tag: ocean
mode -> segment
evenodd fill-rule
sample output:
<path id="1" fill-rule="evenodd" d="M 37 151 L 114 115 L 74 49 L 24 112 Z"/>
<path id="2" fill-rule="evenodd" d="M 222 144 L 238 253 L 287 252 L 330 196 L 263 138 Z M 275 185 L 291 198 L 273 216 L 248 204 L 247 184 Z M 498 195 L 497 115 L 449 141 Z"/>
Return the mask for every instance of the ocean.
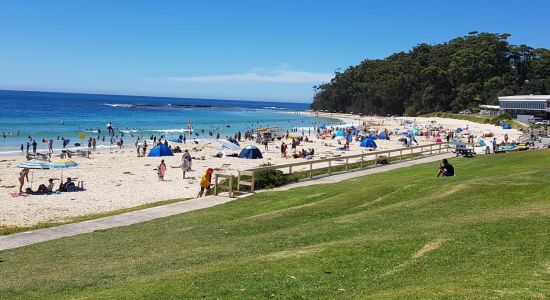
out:
<path id="1" fill-rule="evenodd" d="M 308 110 L 310 104 L 276 102 L 160 97 L 87 94 L 15 91 L 0 90 L 0 153 L 17 153 L 22 143 L 26 147 L 27 142 L 32 139 L 37 141 L 39 151 L 47 150 L 47 143 L 42 141 L 54 139 L 54 148 L 61 148 L 61 138 L 70 139 L 69 147 L 79 143 L 87 144 L 88 137 L 98 137 L 100 142 L 104 135 L 106 141 L 97 143 L 102 147 L 109 145 L 109 138 L 106 126 L 110 121 L 115 128 L 119 139 L 123 136 L 125 144 L 133 144 L 138 136 L 165 135 L 169 138 L 177 137 L 181 134 L 186 134 L 188 139 L 213 139 L 219 132 L 221 137 L 231 136 L 238 131 L 252 130 L 260 127 L 277 126 L 283 131 L 293 128 L 301 128 L 317 126 L 321 124 L 332 125 L 339 124 L 340 120 L 321 117 L 307 116 L 294 112 Z M 193 129 L 192 138 L 187 131 L 190 122 Z"/>

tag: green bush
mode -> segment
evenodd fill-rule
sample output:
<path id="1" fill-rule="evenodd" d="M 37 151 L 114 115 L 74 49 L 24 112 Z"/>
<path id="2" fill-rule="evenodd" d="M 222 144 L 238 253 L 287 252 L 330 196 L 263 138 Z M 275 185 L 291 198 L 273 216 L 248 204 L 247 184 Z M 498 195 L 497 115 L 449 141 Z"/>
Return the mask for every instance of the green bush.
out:
<path id="1" fill-rule="evenodd" d="M 255 174 L 255 189 L 259 189 L 270 188 L 281 186 L 292 182 L 296 182 L 298 179 L 297 177 L 289 174 L 285 174 L 280 170 L 276 170 L 272 170 L 260 171 Z M 267 163 L 260 165 L 260 167 L 270 166 L 273 164 Z"/>

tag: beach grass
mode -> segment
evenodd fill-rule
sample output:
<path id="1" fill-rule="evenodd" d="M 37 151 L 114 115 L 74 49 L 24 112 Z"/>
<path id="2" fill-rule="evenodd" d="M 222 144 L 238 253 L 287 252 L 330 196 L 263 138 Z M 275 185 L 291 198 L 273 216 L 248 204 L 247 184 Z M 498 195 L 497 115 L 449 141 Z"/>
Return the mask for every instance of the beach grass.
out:
<path id="1" fill-rule="evenodd" d="M 65 224 L 73 223 L 96 219 L 125 213 L 144 209 L 188 200 L 191 198 L 181 198 L 179 199 L 173 199 L 160 201 L 127 208 L 104 212 L 102 213 L 91 214 L 69 218 L 61 221 L 44 222 L 31 226 L 0 226 L 0 235 L 7 235 L 15 233 L 51 227 L 57 226 Z"/>
<path id="2" fill-rule="evenodd" d="M 298 299 L 431 298 L 548 298 L 550 294 L 550 200 L 550 150 L 538 150 L 449 160 L 455 167 L 457 177 L 436 178 L 438 163 L 430 163 L 366 176 L 328 185 L 301 187 L 282 192 L 264 192 L 219 206 L 130 226 L 100 231 L 0 252 L 0 294 L 2 298 L 72 299 L 76 298 L 127 299 L 203 298 L 240 299 L 286 298 Z"/>

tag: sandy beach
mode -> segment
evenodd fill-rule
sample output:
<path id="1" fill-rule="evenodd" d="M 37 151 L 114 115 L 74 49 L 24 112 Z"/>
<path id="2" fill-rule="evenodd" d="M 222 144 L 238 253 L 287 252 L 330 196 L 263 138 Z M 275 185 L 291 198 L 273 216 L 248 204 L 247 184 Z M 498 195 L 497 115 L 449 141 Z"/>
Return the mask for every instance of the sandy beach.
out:
<path id="1" fill-rule="evenodd" d="M 19 184 L 17 178 L 20 170 L 16 164 L 25 160 L 24 155 L 0 157 L 0 226 L 29 226 L 48 221 L 62 221 L 73 217 L 116 210 L 169 199 L 195 197 L 199 189 L 199 180 L 206 168 L 211 167 L 217 172 L 227 174 L 236 174 L 237 170 L 254 168 L 265 162 L 273 164 L 284 164 L 299 160 L 292 158 L 281 158 L 279 146 L 281 142 L 270 143 L 267 153 L 262 145 L 257 145 L 263 154 L 264 159 L 241 159 L 233 157 L 219 158 L 211 157 L 222 149 L 215 140 L 203 140 L 198 144 L 177 144 L 183 149 L 188 149 L 193 159 L 192 171 L 187 173 L 188 178 L 183 179 L 180 167 L 181 153 L 176 153 L 171 157 L 164 157 L 167 166 L 166 181 L 160 181 L 155 170 L 162 158 L 137 157 L 134 145 L 127 145 L 125 149 L 117 149 L 94 152 L 90 158 L 72 158 L 80 165 L 64 170 L 64 177 L 71 177 L 77 181 L 84 181 L 85 191 L 47 195 L 32 195 L 25 197 L 13 197 L 11 193 L 17 192 Z M 474 135 L 479 137 L 485 132 L 492 132 L 499 142 L 507 132 L 511 141 L 517 139 L 521 133 L 515 129 L 507 130 L 491 125 L 453 119 L 431 118 L 403 118 L 364 117 L 331 113 L 330 117 L 341 119 L 343 123 L 357 125 L 367 122 L 377 129 L 387 129 L 392 131 L 396 128 L 407 128 L 402 123 L 406 120 L 415 122 L 418 127 L 434 123 L 448 129 L 466 128 Z M 335 140 L 324 140 L 316 138 L 313 134 L 309 137 L 313 142 L 302 146 L 315 149 L 316 158 L 356 154 L 366 151 L 355 141 L 350 146 L 350 151 L 344 153 L 336 151 L 338 144 Z M 36 190 L 39 184 L 46 183 L 49 178 L 60 178 L 61 170 L 57 169 L 35 170 L 29 176 L 32 180 L 32 189 Z M 403 147 L 394 136 L 389 140 L 377 140 L 378 150 L 385 150 Z M 417 141 L 421 144 L 435 143 L 432 137 L 418 136 Z M 247 141 L 240 144 L 244 146 L 256 143 Z M 301 135 L 301 129 L 296 134 Z M 487 143 L 492 139 L 486 138 Z"/>

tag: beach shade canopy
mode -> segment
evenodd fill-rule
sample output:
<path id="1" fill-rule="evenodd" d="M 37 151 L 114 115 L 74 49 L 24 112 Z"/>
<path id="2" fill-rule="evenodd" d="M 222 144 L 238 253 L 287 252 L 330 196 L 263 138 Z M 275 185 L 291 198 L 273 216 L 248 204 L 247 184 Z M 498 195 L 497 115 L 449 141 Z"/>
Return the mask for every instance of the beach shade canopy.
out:
<path id="1" fill-rule="evenodd" d="M 366 139 L 365 139 L 361 142 L 360 147 L 365 148 L 377 148 L 377 146 L 374 140 L 369 138 L 368 138 Z"/>
<path id="2" fill-rule="evenodd" d="M 21 168 L 34 169 L 50 169 L 50 165 L 48 162 L 40 161 L 35 159 L 27 161 L 23 162 L 22 162 L 17 165 L 17 167 Z"/>
<path id="3" fill-rule="evenodd" d="M 338 140 L 344 140 L 347 138 L 344 136 L 337 136 L 333 139 Z"/>
<path id="4" fill-rule="evenodd" d="M 326 129 L 326 125 L 324 124 L 323 124 L 318 127 L 321 129 Z"/>
<path id="5" fill-rule="evenodd" d="M 382 132 L 378 134 L 378 139 L 386 140 L 388 137 L 386 133 L 384 132 Z"/>
<path id="6" fill-rule="evenodd" d="M 356 129 L 354 129 L 350 132 L 355 135 L 359 133 L 360 131 Z"/>
<path id="7" fill-rule="evenodd" d="M 218 143 L 222 146 L 222 150 L 224 148 L 231 150 L 236 151 L 238 151 L 242 149 L 237 145 L 231 142 L 226 139 L 217 139 Z"/>
<path id="8" fill-rule="evenodd" d="M 335 134 L 337 136 L 342 136 L 342 137 L 346 136 L 345 132 L 341 131 L 336 131 Z"/>
<path id="9" fill-rule="evenodd" d="M 481 147 L 485 147 L 486 145 L 485 141 L 481 139 L 480 141 L 479 139 L 479 144 Z"/>
<path id="10" fill-rule="evenodd" d="M 504 124 L 503 127 L 503 129 L 511 129 L 512 127 L 508 124 Z"/>
<path id="11" fill-rule="evenodd" d="M 230 142 L 240 147 L 240 145 L 238 141 L 234 138 L 231 138 L 231 137 L 227 140 Z"/>
<path id="12" fill-rule="evenodd" d="M 70 143 L 70 139 L 64 139 L 62 145 L 63 143 L 63 147 L 65 147 Z"/>
<path id="13" fill-rule="evenodd" d="M 169 156 L 173 156 L 172 150 L 166 145 L 164 144 L 160 144 L 158 145 L 157 145 L 151 149 L 148 155 L 148 157 L 156 157 Z"/>
<path id="14" fill-rule="evenodd" d="M 263 157 L 261 152 L 256 146 L 252 145 L 249 145 L 242 149 L 239 155 L 239 158 L 254 159 L 264 158 Z"/>
<path id="15" fill-rule="evenodd" d="M 72 167 L 76 167 L 78 164 L 72 160 L 68 159 L 63 159 L 61 160 L 55 160 L 48 164 L 50 168 L 59 168 L 63 169 Z"/>
<path id="16" fill-rule="evenodd" d="M 376 139 L 376 135 L 374 133 L 370 133 L 368 137 L 370 139 L 374 139 L 372 140 Z"/>

